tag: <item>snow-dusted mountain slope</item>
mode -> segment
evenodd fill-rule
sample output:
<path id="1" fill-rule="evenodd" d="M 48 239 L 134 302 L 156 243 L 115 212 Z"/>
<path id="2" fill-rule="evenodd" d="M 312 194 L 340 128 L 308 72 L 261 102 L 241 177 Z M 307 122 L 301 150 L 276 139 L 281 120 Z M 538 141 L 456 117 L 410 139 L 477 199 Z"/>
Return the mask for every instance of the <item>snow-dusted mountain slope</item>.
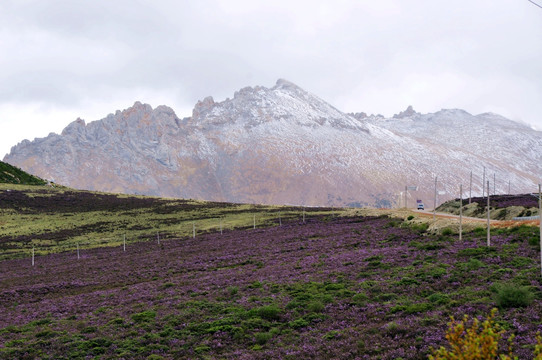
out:
<path id="1" fill-rule="evenodd" d="M 460 182 L 468 193 L 471 170 L 473 174 L 473 194 L 482 194 L 482 171 L 485 166 L 488 177 L 498 193 L 507 192 L 509 181 L 513 192 L 535 191 L 541 172 L 542 134 L 525 126 L 493 114 L 471 115 L 462 110 L 444 110 L 431 114 L 418 114 L 411 107 L 392 118 L 343 113 L 322 100 L 286 80 L 279 80 L 273 88 L 248 87 L 236 92 L 233 98 L 218 103 L 209 97 L 197 103 L 190 118 L 179 119 L 170 107 L 160 106 L 155 109 L 137 102 L 132 107 L 88 124 L 79 119 L 67 126 L 61 134 L 18 144 L 3 160 L 35 174 L 73 187 L 96 190 L 239 202 L 317 205 L 351 205 L 396 206 L 400 205 L 405 185 L 418 186 L 418 190 L 409 192 L 408 199 L 413 207 L 415 198 L 433 204 L 434 178 L 438 177 L 439 202 L 457 196 Z"/>

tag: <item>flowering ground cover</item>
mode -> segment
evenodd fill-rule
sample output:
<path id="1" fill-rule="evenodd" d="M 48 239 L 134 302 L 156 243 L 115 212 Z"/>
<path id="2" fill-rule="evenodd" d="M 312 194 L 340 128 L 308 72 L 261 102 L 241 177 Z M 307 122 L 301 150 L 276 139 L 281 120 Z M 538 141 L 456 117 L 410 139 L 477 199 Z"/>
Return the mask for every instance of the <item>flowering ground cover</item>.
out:
<path id="1" fill-rule="evenodd" d="M 498 195 L 490 196 L 490 207 L 497 209 L 500 209 L 515 206 L 519 206 L 527 208 L 538 208 L 538 198 L 537 194 L 518 194 L 516 195 Z M 471 200 L 476 203 L 487 205 L 487 197 L 483 198 L 481 197 L 476 197 Z M 464 204 L 466 204 L 468 200 L 464 200 Z"/>
<path id="2" fill-rule="evenodd" d="M 292 219 L 279 226 L 253 229 L 248 228 L 201 234 L 194 238 L 186 236 L 164 240 L 158 245 L 156 241 L 142 241 L 128 244 L 125 252 L 121 246 L 81 250 L 79 259 L 74 251 L 37 256 L 33 268 L 29 258 L 0 260 L 0 359 L 86 359 L 90 358 L 159 359 L 426 359 L 431 349 L 445 344 L 445 334 L 450 316 L 485 317 L 494 306 L 500 307 L 495 320 L 510 334 L 515 334 L 515 351 L 522 360 L 531 358 L 536 332 L 542 330 L 542 291 L 539 263 L 538 228 L 522 227 L 495 230 L 491 247 L 485 247 L 485 230 L 465 234 L 460 242 L 455 234 L 432 236 L 412 222 L 382 217 L 339 217 L 328 214 L 308 217 L 306 223 Z"/>

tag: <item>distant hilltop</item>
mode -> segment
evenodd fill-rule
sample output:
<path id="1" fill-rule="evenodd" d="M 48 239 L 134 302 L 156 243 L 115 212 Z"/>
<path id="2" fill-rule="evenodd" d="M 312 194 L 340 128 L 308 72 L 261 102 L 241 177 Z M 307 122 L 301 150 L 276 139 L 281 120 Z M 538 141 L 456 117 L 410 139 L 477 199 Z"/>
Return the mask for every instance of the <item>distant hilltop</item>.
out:
<path id="1" fill-rule="evenodd" d="M 22 170 L 4 162 L 0 161 L 0 183 L 14 184 L 37 185 L 44 185 L 48 182 L 44 180 L 30 174 Z"/>
<path id="2" fill-rule="evenodd" d="M 472 171 L 472 194 L 481 195 L 484 168 L 492 192 L 507 193 L 510 181 L 512 192 L 529 192 L 536 188 L 542 172 L 542 134 L 524 125 L 491 113 L 472 115 L 461 109 L 449 109 L 422 115 L 410 107 L 390 118 L 362 113 L 346 114 L 289 81 L 280 80 L 272 87 L 247 87 L 235 92 L 234 97 L 218 103 L 210 96 L 196 104 L 191 117 L 181 119 L 167 106 L 153 107 L 137 102 L 131 107 L 90 123 L 78 118 L 60 133 L 32 141 L 26 140 L 15 146 L 4 160 L 29 172 L 74 188 L 105 191 L 234 202 L 306 205 L 404 207 L 404 186 L 414 186 L 418 189 L 407 193 L 407 205 L 414 206 L 417 199 L 433 205 L 435 176 L 437 180 L 439 202 L 458 196 L 459 183 L 468 188 Z"/>

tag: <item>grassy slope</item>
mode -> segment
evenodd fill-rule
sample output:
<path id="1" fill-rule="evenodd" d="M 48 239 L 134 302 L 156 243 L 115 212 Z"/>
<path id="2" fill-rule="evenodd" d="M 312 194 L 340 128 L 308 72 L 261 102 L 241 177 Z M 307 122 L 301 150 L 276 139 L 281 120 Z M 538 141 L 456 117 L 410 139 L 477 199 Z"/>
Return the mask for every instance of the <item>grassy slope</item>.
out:
<path id="1" fill-rule="evenodd" d="M 0 260 L 0 358 L 81 359 L 91 357 L 101 358 L 166 359 L 183 358 L 266 359 L 273 358 L 296 359 L 333 358 L 425 359 L 432 346 L 443 345 L 449 316 L 483 316 L 502 299 L 502 287 L 521 289 L 525 303 L 502 303 L 497 320 L 509 333 L 516 333 L 515 350 L 522 360 L 530 358 L 535 332 L 542 329 L 542 296 L 539 265 L 538 229 L 526 227 L 494 230 L 491 247 L 486 247 L 483 228 L 466 234 L 461 243 L 454 234 L 430 235 L 425 224 L 382 217 L 342 217 L 311 213 L 303 225 L 299 208 L 282 209 L 283 227 L 277 226 L 277 208 L 123 196 L 20 186 L 12 189 L 0 203 L 2 245 L 23 242 L 23 248 L 13 248 L 10 257 L 26 258 Z M 98 246 L 103 238 L 110 247 L 83 249 L 79 260 L 74 250 L 36 257 L 36 265 L 31 267 L 28 249 L 32 244 L 43 253 L 69 249 L 62 244 Z M 35 233 L 46 235 L 38 238 L 5 241 L 5 234 L 24 236 Z M 191 238 L 193 220 L 211 232 Z M 270 227 L 252 229 L 253 213 Z M 217 219 L 222 215 L 228 230 L 219 235 Z M 127 232 L 129 241 L 126 252 L 122 251 L 120 236 Z M 157 229 L 169 238 L 158 245 L 154 236 Z"/>
<path id="2" fill-rule="evenodd" d="M 285 221 L 303 216 L 303 208 L 237 204 L 202 202 L 204 201 L 166 199 L 151 197 L 121 195 L 74 190 L 65 188 L 52 188 L 45 186 L 28 186 L 0 184 L 0 259 L 19 257 L 28 257 L 34 247 L 36 255 L 73 250 L 78 246 L 82 248 L 91 248 L 99 246 L 117 246 L 122 244 L 125 235 L 127 243 L 156 239 L 159 232 L 161 238 L 176 238 L 193 235 L 193 225 L 198 235 L 204 232 L 218 232 L 222 223 L 223 230 L 253 227 L 255 219 L 257 227 L 278 223 L 280 218 Z M 330 209 L 316 209 L 306 208 L 306 214 L 328 213 Z"/>
<path id="3" fill-rule="evenodd" d="M 40 185 L 45 185 L 46 181 L 35 176 L 29 174 L 7 163 L 0 161 L 0 183 L 15 184 Z"/>
<path id="4" fill-rule="evenodd" d="M 538 215 L 538 210 L 537 197 L 530 194 L 521 194 L 517 195 L 504 195 L 490 196 L 490 218 L 497 220 L 511 220 L 515 217 L 525 217 Z M 463 215 L 471 217 L 487 218 L 487 198 L 478 197 L 473 199 L 470 205 L 467 199 L 463 199 Z M 438 207 L 436 211 L 450 213 L 455 215 L 459 215 L 459 209 L 460 205 L 459 198 L 445 202 Z"/>

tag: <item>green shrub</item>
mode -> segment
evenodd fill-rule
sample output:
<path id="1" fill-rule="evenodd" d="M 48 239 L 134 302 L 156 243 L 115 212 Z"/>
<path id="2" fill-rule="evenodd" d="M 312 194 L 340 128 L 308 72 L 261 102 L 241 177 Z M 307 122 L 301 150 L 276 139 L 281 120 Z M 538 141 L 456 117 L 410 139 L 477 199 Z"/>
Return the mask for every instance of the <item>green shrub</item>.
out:
<path id="1" fill-rule="evenodd" d="M 281 310 L 275 305 L 270 305 L 266 306 L 263 306 L 255 310 L 257 314 L 260 318 L 264 319 L 269 320 L 278 320 L 280 317 Z"/>
<path id="2" fill-rule="evenodd" d="M 529 266 L 533 264 L 534 262 L 534 260 L 530 258 L 518 256 L 515 256 L 510 263 L 510 265 L 511 265 L 518 268 L 524 268 Z"/>
<path id="3" fill-rule="evenodd" d="M 418 243 L 413 245 L 420 250 L 424 250 L 428 251 L 437 250 L 445 248 L 445 246 L 444 245 L 437 242 L 433 242 L 429 243 Z"/>
<path id="4" fill-rule="evenodd" d="M 124 319 L 119 317 L 120 318 L 116 318 L 109 321 L 109 324 L 114 325 L 124 325 Z"/>
<path id="5" fill-rule="evenodd" d="M 90 326 L 83 328 L 81 331 L 81 333 L 93 333 L 97 332 L 97 327 L 95 326 Z"/>
<path id="6" fill-rule="evenodd" d="M 228 293 L 232 296 L 236 295 L 238 293 L 238 289 L 239 290 L 237 286 L 229 286 L 227 289 Z"/>
<path id="7" fill-rule="evenodd" d="M 338 337 L 339 333 L 340 332 L 336 330 L 332 330 L 328 332 L 323 336 L 324 339 L 329 340 L 333 339 L 337 337 Z"/>
<path id="8" fill-rule="evenodd" d="M 288 326 L 294 329 L 297 329 L 305 327 L 309 325 L 309 322 L 306 320 L 302 318 L 289 322 Z"/>
<path id="9" fill-rule="evenodd" d="M 404 310 L 407 314 L 412 314 L 416 313 L 425 312 L 431 310 L 433 306 L 431 304 L 427 303 L 417 303 L 415 304 L 407 305 Z"/>
<path id="10" fill-rule="evenodd" d="M 472 231 L 476 234 L 474 235 L 480 236 L 486 233 L 487 229 L 483 227 L 477 227 Z"/>
<path id="11" fill-rule="evenodd" d="M 445 294 L 439 293 L 434 293 L 427 298 L 430 302 L 438 305 L 447 304 L 450 300 L 449 296 Z"/>
<path id="12" fill-rule="evenodd" d="M 451 235 L 453 233 L 452 229 L 448 228 L 444 228 L 442 231 L 442 235 L 447 236 Z"/>
<path id="13" fill-rule="evenodd" d="M 397 285 L 408 285 L 406 286 L 415 285 L 419 285 L 419 281 L 415 279 L 408 277 L 403 277 L 399 282 L 398 280 Z"/>
<path id="14" fill-rule="evenodd" d="M 539 246 L 540 242 L 540 240 L 539 236 L 534 235 L 528 238 L 528 244 L 532 246 Z"/>
<path id="15" fill-rule="evenodd" d="M 429 224 L 425 223 L 420 223 L 418 224 L 413 224 L 411 225 L 411 229 L 418 232 L 418 233 L 422 233 L 426 232 L 429 227 Z"/>
<path id="16" fill-rule="evenodd" d="M 140 313 L 133 314 L 131 317 L 134 322 L 138 323 L 150 321 L 156 317 L 156 311 L 150 310 L 146 311 L 144 311 Z"/>
<path id="17" fill-rule="evenodd" d="M 519 286 L 515 284 L 496 284 L 492 286 L 492 290 L 496 292 L 495 299 L 496 299 L 496 303 L 499 308 L 510 308 L 523 307 L 527 306 L 531 304 L 534 298 L 534 294 L 531 293 L 528 287 L 524 286 Z"/>
<path id="18" fill-rule="evenodd" d="M 165 358 L 161 356 L 156 354 L 152 354 L 150 355 L 145 359 L 148 360 L 161 360 Z"/>
<path id="19" fill-rule="evenodd" d="M 207 352 L 212 349 L 209 346 L 205 345 L 198 345 L 200 346 L 196 346 L 194 350 L 196 354 L 199 354 Z"/>
<path id="20" fill-rule="evenodd" d="M 386 293 L 378 296 L 378 300 L 381 301 L 388 301 L 393 300 L 397 298 L 397 295 L 394 293 Z"/>
<path id="21" fill-rule="evenodd" d="M 368 296 L 366 294 L 362 293 L 356 293 L 352 298 L 352 300 L 353 304 L 362 306 L 365 305 L 368 300 Z"/>
<path id="22" fill-rule="evenodd" d="M 260 281 L 254 281 L 252 284 L 248 285 L 248 288 L 262 288 L 263 285 L 262 284 Z"/>
<path id="23" fill-rule="evenodd" d="M 477 258 L 482 257 L 486 255 L 493 254 L 497 252 L 497 249 L 494 247 L 480 246 L 482 247 L 472 248 L 468 248 L 459 250 L 458 253 L 459 256 L 473 257 Z"/>
<path id="24" fill-rule="evenodd" d="M 271 333 L 265 332 L 267 333 L 256 333 L 255 338 L 257 344 L 262 345 L 263 345 L 269 341 L 273 336 Z"/>
<path id="25" fill-rule="evenodd" d="M 415 218 L 414 217 L 413 215 L 409 215 L 407 218 L 408 221 L 409 219 L 409 221 Z"/>
<path id="26" fill-rule="evenodd" d="M 471 271 L 474 270 L 476 270 L 482 267 L 485 267 L 484 263 L 481 261 L 477 259 L 473 258 L 471 258 L 466 264 L 467 269 Z"/>
<path id="27" fill-rule="evenodd" d="M 345 288 L 345 285 L 340 283 L 330 283 L 325 285 L 325 290 L 328 291 L 337 291 L 341 290 Z"/>
<path id="28" fill-rule="evenodd" d="M 400 221 L 398 220 L 392 220 L 387 223 L 389 224 L 384 225 L 384 228 L 398 227 L 400 225 Z"/>
<path id="29" fill-rule="evenodd" d="M 406 333 L 407 331 L 404 327 L 400 325 L 395 322 L 390 322 L 385 326 L 385 330 L 388 335 L 393 336 Z"/>
<path id="30" fill-rule="evenodd" d="M 309 312 L 318 313 L 323 311 L 325 307 L 320 301 L 313 301 L 308 304 L 307 309 Z"/>
<path id="31" fill-rule="evenodd" d="M 52 338 L 58 335 L 58 333 L 49 329 L 45 329 L 45 330 L 39 332 L 35 334 L 35 337 L 40 338 Z"/>
<path id="32" fill-rule="evenodd" d="M 436 279 L 440 278 L 447 274 L 447 270 L 446 269 L 441 267 L 437 267 L 432 270 L 430 274 L 431 276 L 432 277 Z"/>
<path id="33" fill-rule="evenodd" d="M 168 283 L 165 283 L 159 288 L 164 289 L 170 288 L 174 286 L 174 284 L 170 282 L 166 282 Z"/>

